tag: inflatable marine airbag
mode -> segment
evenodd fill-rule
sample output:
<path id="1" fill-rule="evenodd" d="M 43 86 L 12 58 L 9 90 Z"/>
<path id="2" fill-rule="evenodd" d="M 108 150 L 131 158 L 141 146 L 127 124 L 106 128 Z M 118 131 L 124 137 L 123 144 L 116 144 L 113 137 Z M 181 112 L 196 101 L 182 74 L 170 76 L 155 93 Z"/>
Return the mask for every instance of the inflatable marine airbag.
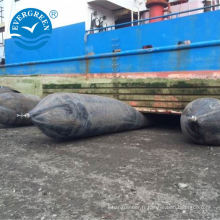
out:
<path id="1" fill-rule="evenodd" d="M 215 145 L 220 145 L 220 100 L 213 98 L 202 98 L 194 101 L 188 104 L 184 110 L 181 116 L 181 128 L 184 135 L 194 142 L 198 144 Z"/>
<path id="2" fill-rule="evenodd" d="M 141 128 L 150 125 L 150 120 L 130 106 L 124 103 L 114 99 L 99 96 L 69 93 L 57 93 L 48 96 L 43 99 L 32 111 L 27 114 L 27 117 L 31 117 L 34 124 L 39 127 L 40 130 L 48 136 L 57 139 L 71 139 L 98 135 Z"/>

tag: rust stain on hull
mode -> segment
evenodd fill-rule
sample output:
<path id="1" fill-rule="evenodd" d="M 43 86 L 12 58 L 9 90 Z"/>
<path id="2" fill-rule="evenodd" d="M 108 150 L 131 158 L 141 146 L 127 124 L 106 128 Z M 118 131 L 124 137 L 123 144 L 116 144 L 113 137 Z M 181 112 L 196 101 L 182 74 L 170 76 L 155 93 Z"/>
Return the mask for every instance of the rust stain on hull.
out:
<path id="1" fill-rule="evenodd" d="M 49 84 L 44 87 L 44 94 L 50 94 L 54 92 L 72 92 L 88 94 L 94 94 L 109 97 L 116 98 L 130 105 L 143 112 L 170 114 L 180 114 L 184 108 L 189 102 L 202 97 L 209 97 L 220 98 L 220 71 L 197 71 L 191 72 L 170 72 L 150 73 L 146 73 L 100 74 L 86 74 L 86 83 L 80 82 L 80 79 L 83 80 L 84 76 L 80 75 L 68 75 L 68 77 L 76 77 L 78 83 L 72 84 L 58 84 L 54 87 Z"/>
<path id="2" fill-rule="evenodd" d="M 89 64 L 86 60 L 86 73 L 84 74 L 77 74 L 79 73 L 73 74 L 67 74 L 69 73 L 63 74 L 59 74 L 41 75 L 43 76 L 47 76 L 68 77 L 76 77 L 95 78 L 119 78 L 138 79 L 155 78 L 159 78 L 178 79 L 183 79 L 187 80 L 194 79 L 220 79 L 220 70 L 216 71 L 206 71 L 208 70 L 200 71 L 187 71 L 167 72 L 141 72 L 121 73 L 93 73 L 88 73 L 89 71 Z"/>
<path id="3" fill-rule="evenodd" d="M 14 85 L 21 85 L 18 89 L 27 87 L 28 82 L 28 88 L 36 90 L 36 81 L 37 83 L 37 87 L 43 96 L 57 92 L 69 92 L 87 94 L 94 94 L 119 99 L 119 100 L 129 104 L 142 112 L 170 114 L 179 114 L 189 102 L 202 97 L 211 97 L 220 99 L 220 71 L 187 71 L 183 72 L 174 72 L 134 73 L 120 73 L 98 74 L 92 74 L 88 73 L 84 74 L 70 74 L 48 75 L 43 75 L 32 77 L 25 76 L 13 77 L 3 77 L 0 84 L 8 86 L 12 85 L 12 78 L 14 81 Z M 88 62 L 86 71 L 89 72 L 90 65 Z M 4 82 L 8 82 L 8 84 L 4 84 Z"/>

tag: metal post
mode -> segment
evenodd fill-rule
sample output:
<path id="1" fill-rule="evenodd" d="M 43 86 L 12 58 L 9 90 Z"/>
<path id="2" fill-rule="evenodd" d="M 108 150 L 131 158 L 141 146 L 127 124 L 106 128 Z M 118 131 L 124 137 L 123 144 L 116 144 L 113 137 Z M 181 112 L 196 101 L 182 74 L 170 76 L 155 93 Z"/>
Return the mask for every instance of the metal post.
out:
<path id="1" fill-rule="evenodd" d="M 212 6 L 210 5 L 212 5 L 212 1 L 210 0 L 205 0 L 203 1 L 204 7 Z M 211 7 L 209 8 L 205 8 L 204 11 L 204 12 L 208 12 L 211 11 Z"/>
<path id="2" fill-rule="evenodd" d="M 132 22 L 131 26 L 133 26 L 134 19 L 134 15 L 132 10 L 131 12 L 131 22 Z"/>

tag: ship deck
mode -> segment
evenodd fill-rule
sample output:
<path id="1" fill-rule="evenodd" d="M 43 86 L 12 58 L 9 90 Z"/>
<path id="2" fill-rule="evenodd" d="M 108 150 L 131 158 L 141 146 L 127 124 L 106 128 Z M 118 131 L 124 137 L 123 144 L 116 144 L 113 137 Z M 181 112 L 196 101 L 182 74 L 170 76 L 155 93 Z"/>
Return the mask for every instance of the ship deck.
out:
<path id="1" fill-rule="evenodd" d="M 0 146 L 1 180 L 0 187 L 1 191 L 0 196 L 0 219 L 93 219 L 186 219 L 216 219 L 220 217 L 219 198 L 220 193 L 219 186 L 220 179 L 219 172 L 220 148 L 214 147 L 193 145 L 185 140 L 181 133 L 177 120 L 170 118 L 165 120 L 159 119 L 157 124 L 152 128 L 97 137 L 69 142 L 56 142 L 46 137 L 36 127 L 8 128 L 1 128 L 0 136 L 1 142 Z"/>

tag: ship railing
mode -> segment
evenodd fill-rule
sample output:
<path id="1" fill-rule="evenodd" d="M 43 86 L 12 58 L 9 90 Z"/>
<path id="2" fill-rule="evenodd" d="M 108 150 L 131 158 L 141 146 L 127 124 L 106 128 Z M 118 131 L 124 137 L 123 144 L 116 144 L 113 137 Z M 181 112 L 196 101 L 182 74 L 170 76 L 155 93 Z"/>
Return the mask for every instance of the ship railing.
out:
<path id="1" fill-rule="evenodd" d="M 104 27 L 91 29 L 86 31 L 87 34 L 92 34 L 101 32 L 105 31 L 109 31 L 114 30 L 118 28 L 126 27 L 131 26 L 135 26 L 145 24 L 151 21 L 152 20 L 161 18 L 168 19 L 174 19 L 179 17 L 180 15 L 185 14 L 189 14 L 189 13 L 203 10 L 213 8 L 211 9 L 219 10 L 220 4 L 216 4 L 214 5 L 203 7 L 188 10 L 172 13 L 166 14 L 166 15 L 149 18 L 137 20 L 129 22 L 122 23 L 120 24 L 112 25 Z"/>

